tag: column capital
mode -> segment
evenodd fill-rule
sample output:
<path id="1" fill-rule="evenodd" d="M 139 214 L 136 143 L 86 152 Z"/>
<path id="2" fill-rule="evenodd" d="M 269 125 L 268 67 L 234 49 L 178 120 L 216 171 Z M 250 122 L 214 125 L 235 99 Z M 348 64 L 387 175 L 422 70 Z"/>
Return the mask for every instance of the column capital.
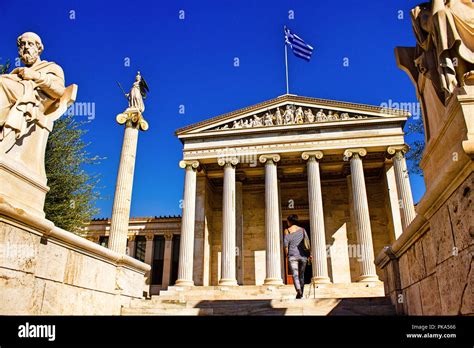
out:
<path id="1" fill-rule="evenodd" d="M 279 162 L 281 158 L 280 155 L 276 154 L 264 154 L 259 157 L 259 161 L 262 163 L 271 162 L 275 163 Z"/>
<path id="2" fill-rule="evenodd" d="M 146 241 L 152 241 L 154 238 L 154 234 L 147 234 L 145 235 Z"/>
<path id="3" fill-rule="evenodd" d="M 100 238 L 101 237 L 94 235 L 90 235 L 92 236 L 87 236 L 86 239 L 95 243 L 98 243 Z"/>
<path id="4" fill-rule="evenodd" d="M 223 158 L 218 158 L 218 165 L 220 166 L 224 166 L 228 165 L 235 166 L 239 163 L 239 159 L 236 157 L 221 157 Z"/>
<path id="5" fill-rule="evenodd" d="M 391 146 L 387 148 L 387 152 L 389 155 L 389 157 L 393 157 L 400 158 L 404 157 L 404 156 L 409 150 L 409 146 L 405 144 L 401 145 L 395 146 Z"/>
<path id="6" fill-rule="evenodd" d="M 349 159 L 354 156 L 363 157 L 367 155 L 367 150 L 364 148 L 354 148 L 350 149 L 346 149 L 344 152 L 344 159 L 350 160 Z"/>
<path id="7" fill-rule="evenodd" d="M 311 151 L 307 152 L 303 152 L 301 156 L 303 160 L 308 160 L 312 158 L 319 160 L 323 158 L 323 152 L 321 151 Z"/>
<path id="8" fill-rule="evenodd" d="M 173 238 L 173 233 L 168 231 L 164 233 L 165 240 L 167 241 L 171 241 Z"/>
<path id="9" fill-rule="evenodd" d="M 179 163 L 180 168 L 184 169 L 189 166 L 193 168 L 193 169 L 197 169 L 198 168 L 200 163 L 196 160 L 181 160 Z"/>
<path id="10" fill-rule="evenodd" d="M 136 235 L 132 234 L 134 235 L 129 235 L 128 238 L 129 241 L 135 241 Z"/>

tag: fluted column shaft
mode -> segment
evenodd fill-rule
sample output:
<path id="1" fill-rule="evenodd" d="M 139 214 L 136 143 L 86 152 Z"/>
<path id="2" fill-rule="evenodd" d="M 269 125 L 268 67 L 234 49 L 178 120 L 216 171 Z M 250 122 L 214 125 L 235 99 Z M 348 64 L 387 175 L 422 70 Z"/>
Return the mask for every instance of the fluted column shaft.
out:
<path id="1" fill-rule="evenodd" d="M 125 253 L 127 240 L 131 202 L 133 183 L 134 171 L 138 138 L 138 127 L 134 126 L 129 122 L 125 128 L 119 168 L 118 172 L 111 220 L 110 235 L 108 245 L 109 249 L 121 253 Z"/>
<path id="2" fill-rule="evenodd" d="M 194 286 L 193 275 L 193 263 L 194 241 L 195 219 L 196 189 L 196 169 L 199 165 L 199 161 L 180 161 L 180 167 L 185 169 L 185 181 L 181 227 L 181 239 L 179 257 L 178 278 L 176 282 L 177 286 Z"/>
<path id="3" fill-rule="evenodd" d="M 357 281 L 378 281 L 378 277 L 376 273 L 376 268 L 374 262 L 374 257 L 373 244 L 367 195 L 363 167 L 362 161 L 361 157 L 367 154 L 366 149 L 352 149 L 345 152 L 345 157 L 350 159 L 350 164 L 352 180 L 352 187 L 354 206 L 354 213 L 357 238 L 361 254 L 360 257 L 361 274 Z"/>
<path id="4" fill-rule="evenodd" d="M 223 198 L 222 225 L 222 243 L 221 266 L 221 277 L 219 281 L 219 285 L 237 285 L 236 274 L 236 211 L 235 209 L 236 205 L 235 188 L 236 190 L 235 177 L 235 166 L 238 162 L 236 161 L 227 161 L 219 162 L 219 164 L 224 166 Z"/>
<path id="5" fill-rule="evenodd" d="M 171 263 L 173 238 L 173 234 L 171 233 L 165 233 L 165 247 L 164 251 L 163 268 L 162 284 L 162 288 L 165 289 L 169 286 L 170 277 L 171 273 Z"/>
<path id="6" fill-rule="evenodd" d="M 304 152 L 301 157 L 307 161 L 308 189 L 309 207 L 309 211 L 311 234 L 311 252 L 313 260 L 312 266 L 313 277 L 311 282 L 318 283 L 331 283 L 328 274 L 328 268 L 326 250 L 325 228 L 324 221 L 323 204 L 321 188 L 320 170 L 318 161 L 323 157 L 323 153 L 319 151 L 313 152 Z"/>
<path id="7" fill-rule="evenodd" d="M 279 219 L 277 170 L 276 163 L 281 157 L 277 155 L 264 155 L 260 157 L 260 162 L 265 164 L 265 220 L 266 242 L 266 278 L 264 283 L 270 285 L 276 285 L 283 284 L 281 273 L 281 263 L 280 254 L 281 250 L 280 239 L 280 226 Z"/>
<path id="8" fill-rule="evenodd" d="M 393 160 L 393 164 L 395 173 L 396 184 L 400 202 L 400 209 L 402 213 L 402 227 L 404 232 L 416 216 L 411 188 L 409 180 L 408 172 L 405 157 L 405 152 L 409 149 L 406 147 L 392 147 L 388 149 L 389 154 L 394 154 Z"/>

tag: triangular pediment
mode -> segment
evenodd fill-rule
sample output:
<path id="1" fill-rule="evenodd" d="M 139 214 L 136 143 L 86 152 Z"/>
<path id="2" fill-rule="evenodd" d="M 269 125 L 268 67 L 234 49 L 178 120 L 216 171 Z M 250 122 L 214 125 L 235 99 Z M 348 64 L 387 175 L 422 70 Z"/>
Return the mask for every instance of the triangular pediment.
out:
<path id="1" fill-rule="evenodd" d="M 411 114 L 400 110 L 360 104 L 289 95 L 283 96 L 261 103 L 212 118 L 177 130 L 175 135 L 210 133 L 232 131 L 243 129 L 260 129 L 268 127 L 295 128 L 302 125 L 322 124 L 327 123 L 390 117 L 407 117 Z"/>

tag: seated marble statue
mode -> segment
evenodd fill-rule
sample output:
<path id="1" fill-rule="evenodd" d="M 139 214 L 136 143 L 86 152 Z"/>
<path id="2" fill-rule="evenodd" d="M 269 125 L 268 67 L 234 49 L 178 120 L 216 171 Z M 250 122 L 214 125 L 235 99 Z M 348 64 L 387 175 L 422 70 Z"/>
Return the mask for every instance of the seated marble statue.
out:
<path id="1" fill-rule="evenodd" d="M 8 137 L 16 140 L 28 133 L 30 124 L 34 123 L 44 127 L 48 127 L 46 120 L 47 114 L 57 109 L 57 100 L 65 93 L 65 80 L 62 68 L 53 62 L 41 60 L 40 56 L 44 49 L 41 39 L 36 33 L 27 32 L 18 37 L 17 42 L 19 55 L 25 66 L 16 68 L 9 74 L 0 75 L 0 142 Z"/>

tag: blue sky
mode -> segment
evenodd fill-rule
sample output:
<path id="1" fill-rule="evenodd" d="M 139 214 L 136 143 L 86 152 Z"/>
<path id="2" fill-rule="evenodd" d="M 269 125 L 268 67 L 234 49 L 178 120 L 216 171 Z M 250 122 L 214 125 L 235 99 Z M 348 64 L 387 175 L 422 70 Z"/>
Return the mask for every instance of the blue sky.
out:
<path id="1" fill-rule="evenodd" d="M 64 68 L 67 84 L 79 84 L 78 102 L 95 103 L 95 116 L 87 126 L 89 130 L 86 141 L 91 142 L 89 152 L 107 158 L 89 170 L 101 174 L 102 199 L 96 203 L 102 212 L 97 216 L 110 216 L 124 128 L 115 122 L 115 116 L 125 108 L 126 102 L 116 84 L 117 80 L 128 90 L 138 69 L 142 72 L 151 90 L 146 102 L 145 117 L 150 125 L 150 130 L 140 133 L 132 202 L 132 216 L 145 216 L 181 214 L 179 203 L 183 189 L 183 171 L 177 166 L 182 154 L 182 145 L 173 133 L 177 128 L 285 94 L 285 78 L 283 25 L 287 26 L 315 48 L 311 62 L 306 62 L 289 54 L 290 92 L 299 95 L 377 105 L 393 102 L 416 103 L 414 88 L 406 75 L 396 67 L 393 51 L 394 46 L 414 46 L 409 10 L 420 1 L 339 1 L 335 2 L 262 0 L 258 1 L 118 1 L 110 2 L 83 0 L 38 2 L 26 0 L 18 4 L 0 0 L 0 64 L 17 57 L 16 38 L 21 32 L 34 31 L 42 37 L 45 48 L 42 58 L 59 63 Z M 410 175 L 415 201 L 419 200 L 424 191 L 423 178 Z M 239 67 L 234 66 L 235 58 L 239 59 Z M 89 117 L 76 116 L 83 121 Z M 183 105 L 185 113 L 179 113 Z"/>

